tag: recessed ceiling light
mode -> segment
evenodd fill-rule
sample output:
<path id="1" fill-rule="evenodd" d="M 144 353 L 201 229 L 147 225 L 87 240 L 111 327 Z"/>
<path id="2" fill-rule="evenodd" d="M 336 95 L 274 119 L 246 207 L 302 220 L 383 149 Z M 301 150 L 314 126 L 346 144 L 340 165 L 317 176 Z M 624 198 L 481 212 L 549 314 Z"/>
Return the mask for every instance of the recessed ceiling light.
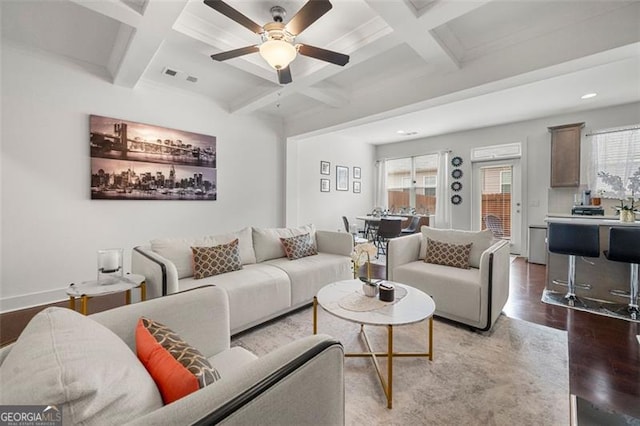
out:
<path id="1" fill-rule="evenodd" d="M 395 133 L 400 134 L 404 134 L 407 133 L 403 130 L 399 130 Z"/>
<path id="2" fill-rule="evenodd" d="M 581 95 L 581 99 L 587 99 L 592 98 L 597 96 L 597 93 L 588 93 L 586 94 L 582 96 Z"/>

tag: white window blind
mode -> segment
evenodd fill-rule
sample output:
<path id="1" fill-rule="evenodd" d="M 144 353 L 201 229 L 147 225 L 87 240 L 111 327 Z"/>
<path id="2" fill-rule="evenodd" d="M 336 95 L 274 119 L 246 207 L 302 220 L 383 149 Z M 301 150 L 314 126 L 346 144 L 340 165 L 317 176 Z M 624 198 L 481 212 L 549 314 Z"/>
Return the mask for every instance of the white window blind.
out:
<path id="1" fill-rule="evenodd" d="M 605 198 L 620 198 L 620 194 L 613 192 L 611 187 L 598 177 L 598 172 L 606 172 L 621 178 L 626 190 L 628 179 L 640 166 L 640 125 L 624 129 L 610 129 L 594 132 L 592 136 L 591 151 L 591 169 L 589 175 L 589 184 L 593 195 L 603 193 Z M 625 196 L 632 195 L 627 189 Z"/>

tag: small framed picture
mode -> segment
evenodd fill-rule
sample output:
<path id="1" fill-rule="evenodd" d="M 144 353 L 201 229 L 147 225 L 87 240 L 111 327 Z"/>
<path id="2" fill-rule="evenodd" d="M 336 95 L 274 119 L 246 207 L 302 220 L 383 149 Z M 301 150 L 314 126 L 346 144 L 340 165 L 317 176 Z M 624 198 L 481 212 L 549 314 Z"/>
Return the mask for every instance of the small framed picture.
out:
<path id="1" fill-rule="evenodd" d="M 336 190 L 341 191 L 348 191 L 349 187 L 349 168 L 344 166 L 336 166 Z"/>
<path id="2" fill-rule="evenodd" d="M 330 175 L 330 162 L 325 161 L 321 161 L 320 164 L 320 173 L 323 175 Z"/>
<path id="3" fill-rule="evenodd" d="M 356 179 L 360 179 L 361 177 L 361 168 L 359 167 L 353 167 L 353 178 Z"/>
<path id="4" fill-rule="evenodd" d="M 353 184 L 353 192 L 356 193 L 360 193 L 361 191 L 361 182 L 359 181 L 354 181 Z"/>
<path id="5" fill-rule="evenodd" d="M 323 192 L 330 192 L 330 180 L 328 179 L 321 179 L 320 191 Z"/>

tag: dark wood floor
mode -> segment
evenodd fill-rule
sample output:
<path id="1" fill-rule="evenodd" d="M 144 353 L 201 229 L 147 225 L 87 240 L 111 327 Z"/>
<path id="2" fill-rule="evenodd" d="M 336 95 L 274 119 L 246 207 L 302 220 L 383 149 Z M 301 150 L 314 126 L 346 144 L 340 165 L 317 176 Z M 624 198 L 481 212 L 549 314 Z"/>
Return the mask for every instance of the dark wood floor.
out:
<path id="1" fill-rule="evenodd" d="M 530 264 L 519 257 L 511 265 L 511 290 L 509 299 L 503 311 L 507 316 L 567 331 L 568 337 L 570 392 L 603 408 L 640 418 L 640 346 L 635 336 L 640 334 L 640 324 L 545 304 L 540 301 L 545 279 L 545 266 Z M 0 346 L 15 340 L 31 318 L 44 307 L 38 307 L 0 315 Z M 91 299 L 89 306 L 90 313 L 112 308 L 125 302 L 121 294 Z M 385 267 L 372 264 L 372 274 L 377 278 L 385 278 Z M 67 302 L 60 302 L 59 306 L 67 306 Z"/>

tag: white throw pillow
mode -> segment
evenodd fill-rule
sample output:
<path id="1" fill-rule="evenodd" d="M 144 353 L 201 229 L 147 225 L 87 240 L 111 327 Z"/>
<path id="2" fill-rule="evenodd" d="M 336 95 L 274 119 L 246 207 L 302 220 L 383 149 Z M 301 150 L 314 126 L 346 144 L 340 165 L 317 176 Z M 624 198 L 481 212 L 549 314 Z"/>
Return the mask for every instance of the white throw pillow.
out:
<path id="1" fill-rule="evenodd" d="M 286 255 L 280 238 L 288 238 L 308 233 L 309 234 L 313 245 L 317 246 L 315 236 L 315 226 L 311 224 L 296 228 L 269 228 L 265 229 L 253 227 L 253 240 L 256 258 L 257 263 L 272 259 L 285 257 Z"/>
<path id="2" fill-rule="evenodd" d="M 422 239 L 419 259 L 425 259 L 427 248 L 427 238 L 441 242 L 459 245 L 472 243 L 469 259 L 469 266 L 475 268 L 479 268 L 480 264 L 480 260 L 482 253 L 492 245 L 494 240 L 493 233 L 488 229 L 481 231 L 470 231 L 446 229 L 440 229 L 423 226 L 421 229 L 422 235 Z"/>
<path id="3" fill-rule="evenodd" d="M 242 265 L 252 264 L 256 263 L 256 258 L 253 246 L 252 227 L 247 227 L 238 231 L 231 233 L 214 236 L 207 236 L 198 241 L 197 246 L 204 247 L 209 247 L 223 244 L 227 244 L 236 239 L 238 239 L 238 248 Z"/>
<path id="4" fill-rule="evenodd" d="M 0 397 L 0 405 L 54 405 L 62 409 L 63 423 L 68 424 L 84 424 L 89 425 L 122 424 L 163 407 L 163 402 L 155 383 L 137 357 L 123 341 L 109 329 L 85 316 L 65 308 L 48 308 L 35 316 L 23 331 L 0 367 L 0 379 L 2 386 Z"/>
<path id="5" fill-rule="evenodd" d="M 193 276 L 193 256 L 191 247 L 207 247 L 230 243 L 237 238 L 241 263 L 244 265 L 256 263 L 256 258 L 253 246 L 252 231 L 250 227 L 246 227 L 239 231 L 231 233 L 212 236 L 207 236 L 199 238 L 172 238 L 156 239 L 151 241 L 151 249 L 156 253 L 169 260 L 175 265 L 179 279 Z"/>

